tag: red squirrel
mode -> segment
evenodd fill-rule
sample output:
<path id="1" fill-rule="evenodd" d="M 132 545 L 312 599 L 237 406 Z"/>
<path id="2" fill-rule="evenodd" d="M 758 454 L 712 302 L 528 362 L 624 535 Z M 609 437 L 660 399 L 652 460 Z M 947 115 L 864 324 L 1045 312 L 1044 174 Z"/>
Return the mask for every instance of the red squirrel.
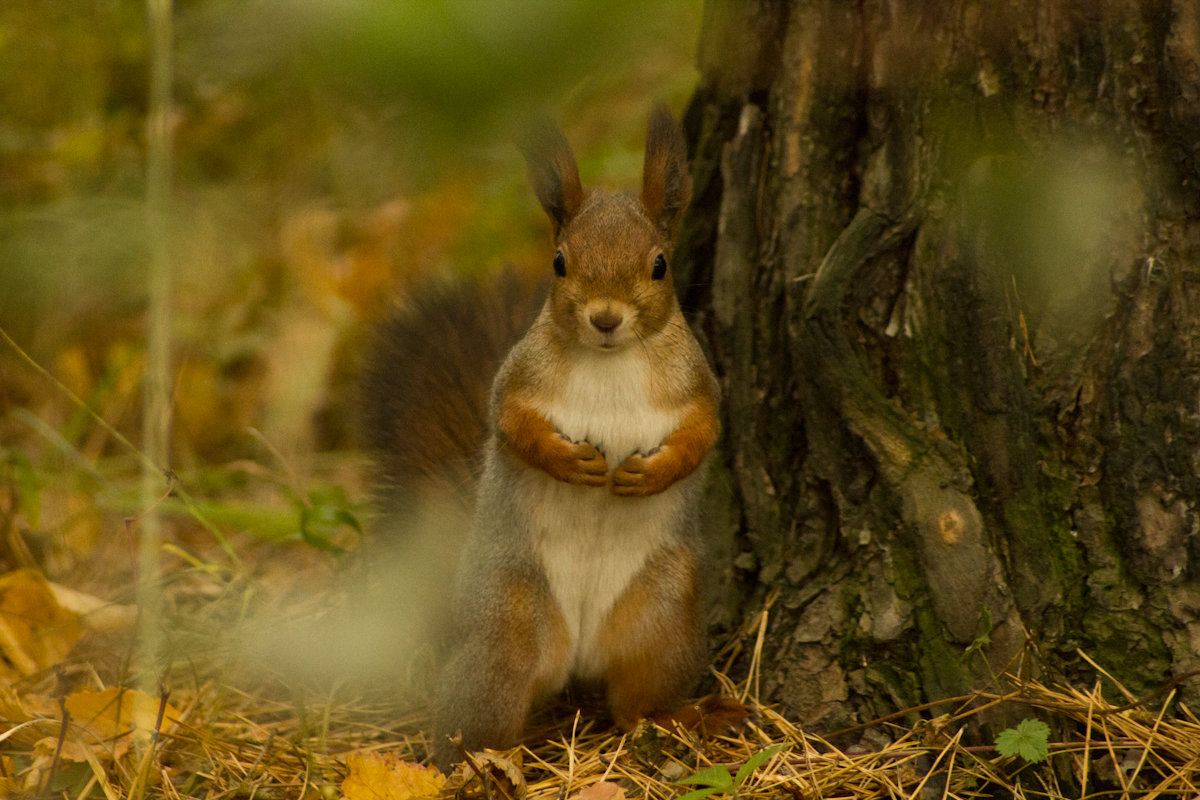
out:
<path id="1" fill-rule="evenodd" d="M 531 325 L 499 365 L 491 384 L 485 439 L 474 421 L 465 442 L 450 442 L 459 464 L 451 470 L 460 485 L 477 482 L 472 519 L 457 564 L 448 655 L 439 672 L 434 712 L 435 761 L 445 766 L 456 752 L 447 737 L 460 733 L 464 750 L 505 747 L 517 742 L 533 704 L 575 679 L 602 686 L 614 722 L 629 729 L 643 717 L 672 710 L 697 681 L 706 659 L 704 609 L 698 573 L 704 549 L 697 521 L 705 461 L 719 434 L 717 382 L 679 307 L 671 278 L 672 240 L 692 190 L 682 129 L 661 105 L 650 116 L 640 196 L 583 187 L 566 137 L 548 121 L 535 129 L 522 146 L 534 192 L 551 221 L 555 247 L 548 296 Z M 405 401 L 444 409 L 448 416 L 464 398 L 445 396 L 470 382 L 453 375 L 432 381 L 440 395 Z M 416 474 L 402 455 L 395 465 L 381 464 L 385 488 Z M 475 437 L 481 440 L 482 470 L 461 467 Z M 481 345 L 480 366 L 495 362 L 498 348 L 493 337 Z M 403 410 L 385 403 L 377 409 L 377 425 L 388 426 L 388 414 Z M 425 330 L 427 342 L 448 334 L 441 330 Z M 385 448 L 405 445 L 402 435 Z M 497 316 L 492 302 L 483 316 Z M 444 441 L 459 435 L 449 426 Z"/>

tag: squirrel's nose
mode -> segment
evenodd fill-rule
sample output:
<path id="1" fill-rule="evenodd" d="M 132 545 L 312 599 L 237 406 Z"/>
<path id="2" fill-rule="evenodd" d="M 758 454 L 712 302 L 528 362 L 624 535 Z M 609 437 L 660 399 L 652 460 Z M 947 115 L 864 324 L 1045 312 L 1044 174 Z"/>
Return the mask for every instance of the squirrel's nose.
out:
<path id="1" fill-rule="evenodd" d="M 604 309 L 591 314 L 589 318 L 592 325 L 602 333 L 610 333 L 616 329 L 622 322 L 622 315 L 610 309 Z"/>

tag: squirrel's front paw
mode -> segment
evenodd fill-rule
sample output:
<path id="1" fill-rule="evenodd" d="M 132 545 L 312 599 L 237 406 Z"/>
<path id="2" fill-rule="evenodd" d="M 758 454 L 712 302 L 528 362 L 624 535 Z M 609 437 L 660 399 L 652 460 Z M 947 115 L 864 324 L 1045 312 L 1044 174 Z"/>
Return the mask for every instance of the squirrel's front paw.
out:
<path id="1" fill-rule="evenodd" d="M 586 441 L 576 443 L 563 439 L 559 458 L 555 460 L 552 468 L 547 470 L 552 476 L 561 481 L 572 484 L 593 487 L 604 486 L 607 482 L 608 465 L 602 453 L 590 443 Z"/>
<path id="2" fill-rule="evenodd" d="M 612 490 L 615 495 L 626 497 L 644 497 L 662 492 L 675 482 L 676 478 L 670 467 L 671 461 L 668 454 L 663 449 L 656 449 L 649 457 L 636 453 L 629 456 L 614 472 Z"/>

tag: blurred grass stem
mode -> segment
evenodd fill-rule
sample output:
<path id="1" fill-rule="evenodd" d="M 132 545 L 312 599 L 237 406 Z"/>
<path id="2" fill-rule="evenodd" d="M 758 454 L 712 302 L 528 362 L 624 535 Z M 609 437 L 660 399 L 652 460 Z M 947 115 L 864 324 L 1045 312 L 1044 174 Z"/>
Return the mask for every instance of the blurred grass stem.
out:
<path id="1" fill-rule="evenodd" d="M 150 74 L 147 122 L 146 220 L 149 249 L 146 365 L 144 375 L 143 450 L 149 463 L 168 466 L 170 338 L 171 252 L 168 226 L 172 173 L 172 144 L 169 124 L 172 74 L 172 0 L 147 0 L 147 21 L 150 44 Z M 138 555 L 138 605 L 140 610 L 143 681 L 147 692 L 157 691 L 162 651 L 159 569 L 162 533 L 158 502 L 164 488 L 164 472 L 145 466 L 142 471 L 142 510 Z"/>

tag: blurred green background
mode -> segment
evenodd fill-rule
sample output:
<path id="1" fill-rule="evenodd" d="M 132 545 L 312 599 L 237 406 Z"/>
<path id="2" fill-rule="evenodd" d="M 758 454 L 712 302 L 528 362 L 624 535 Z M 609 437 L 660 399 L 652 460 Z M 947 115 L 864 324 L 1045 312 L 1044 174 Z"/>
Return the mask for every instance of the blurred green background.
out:
<path id="1" fill-rule="evenodd" d="M 193 491 L 230 492 L 269 504 L 276 494 L 251 491 L 250 475 L 298 475 L 324 470 L 325 480 L 359 494 L 352 415 L 354 370 L 369 324 L 413 286 L 447 272 L 480 272 L 507 263 L 542 270 L 549 250 L 549 228 L 526 185 L 513 131 L 532 115 L 545 111 L 560 122 L 577 151 L 584 181 L 632 187 L 638 182 L 646 112 L 656 99 L 680 113 L 696 81 L 694 58 L 702 17 L 700 0 L 598 0 L 594 2 L 419 0 L 180 0 L 173 9 L 172 83 L 173 197 L 168 212 L 172 271 L 171 464 Z M 5 0 L 0 12 L 0 326 L 16 345 L 0 341 L 0 520 L 8 543 L 0 558 L 10 566 L 33 560 L 52 573 L 70 571 L 119 514 L 136 513 L 136 460 L 18 352 L 17 346 L 135 444 L 140 436 L 149 256 L 145 205 L 150 44 L 145 3 L 134 0 Z"/>

